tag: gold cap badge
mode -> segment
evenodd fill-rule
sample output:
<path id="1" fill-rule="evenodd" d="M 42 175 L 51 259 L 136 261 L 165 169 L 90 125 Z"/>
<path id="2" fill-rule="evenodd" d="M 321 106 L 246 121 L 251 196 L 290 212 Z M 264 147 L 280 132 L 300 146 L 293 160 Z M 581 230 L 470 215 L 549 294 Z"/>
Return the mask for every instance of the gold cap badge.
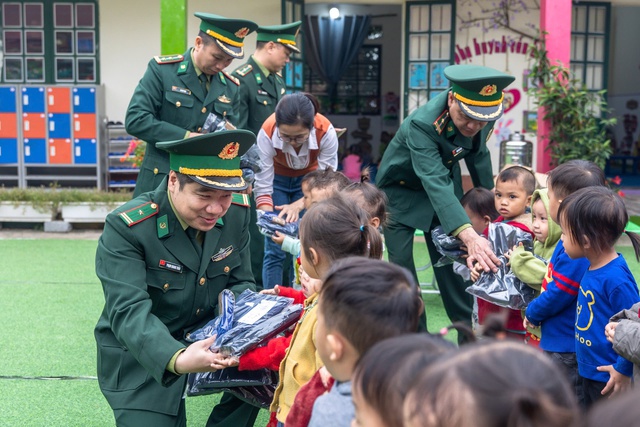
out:
<path id="1" fill-rule="evenodd" d="M 237 157 L 239 148 L 239 143 L 237 142 L 231 142 L 225 146 L 218 156 L 223 159 L 228 160 Z"/>
<path id="2" fill-rule="evenodd" d="M 250 32 L 250 30 L 246 27 L 244 27 L 242 28 L 236 32 L 235 31 L 235 36 L 242 39 L 247 36 Z"/>
<path id="3" fill-rule="evenodd" d="M 496 94 L 497 92 L 497 86 L 495 85 L 487 85 L 483 87 L 479 93 L 483 96 L 491 96 Z"/>

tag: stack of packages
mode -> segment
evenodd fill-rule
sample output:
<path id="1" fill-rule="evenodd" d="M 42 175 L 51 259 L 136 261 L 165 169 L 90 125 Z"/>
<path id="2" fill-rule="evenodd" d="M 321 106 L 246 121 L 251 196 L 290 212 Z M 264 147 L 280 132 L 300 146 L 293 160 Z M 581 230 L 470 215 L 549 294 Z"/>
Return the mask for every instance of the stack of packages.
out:
<path id="1" fill-rule="evenodd" d="M 300 317 L 303 307 L 299 304 L 293 304 L 293 299 L 270 295 L 260 294 L 247 289 L 236 299 L 231 291 L 225 289 L 219 296 L 219 315 L 203 327 L 189 334 L 186 339 L 191 342 L 199 341 L 217 335 L 211 350 L 232 357 L 239 357 L 249 351 L 265 343 L 275 336 L 283 332 L 296 323 Z M 189 374 L 188 378 L 187 395 L 193 396 L 224 392 L 229 392 L 254 405 L 267 408 L 271 402 L 278 381 L 276 372 L 266 369 L 251 371 L 240 371 L 236 368 L 227 368 L 219 371 Z"/>

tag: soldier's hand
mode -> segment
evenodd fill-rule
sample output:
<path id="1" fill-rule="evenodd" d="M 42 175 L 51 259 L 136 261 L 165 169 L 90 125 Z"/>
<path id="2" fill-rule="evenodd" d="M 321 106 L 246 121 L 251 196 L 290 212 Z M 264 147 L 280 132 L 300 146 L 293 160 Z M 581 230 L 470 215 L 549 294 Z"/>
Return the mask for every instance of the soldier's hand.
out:
<path id="1" fill-rule="evenodd" d="M 220 363 L 225 357 L 219 353 L 215 353 L 209 349 L 214 342 L 216 337 L 215 334 L 213 337 L 198 341 L 188 346 L 176 359 L 174 368 L 176 372 L 182 374 L 200 372 L 207 372 L 214 371 L 218 369 L 223 369 L 225 366 Z"/>
<path id="2" fill-rule="evenodd" d="M 462 240 L 468 250 L 467 266 L 472 269 L 475 263 L 479 263 L 482 268 L 485 272 L 493 271 L 494 273 L 498 271 L 497 265 L 500 265 L 500 261 L 493 251 L 488 240 L 476 233 L 473 229 L 470 227 L 460 232 L 457 237 Z"/>
<path id="3" fill-rule="evenodd" d="M 188 136 L 189 138 L 198 136 L 203 135 L 202 133 L 194 132 L 189 132 L 189 136 Z"/>

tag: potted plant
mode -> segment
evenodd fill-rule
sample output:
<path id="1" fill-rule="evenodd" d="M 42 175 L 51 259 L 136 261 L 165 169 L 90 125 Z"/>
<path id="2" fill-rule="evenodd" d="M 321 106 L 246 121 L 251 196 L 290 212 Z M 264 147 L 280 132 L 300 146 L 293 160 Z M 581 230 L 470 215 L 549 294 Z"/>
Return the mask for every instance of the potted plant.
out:
<path id="1" fill-rule="evenodd" d="M 534 99 L 537 105 L 543 109 L 543 118 L 551 122 L 549 133 L 543 136 L 549 140 L 548 148 L 551 152 L 552 166 L 574 159 L 589 159 L 603 168 L 612 151 L 606 129 L 616 124 L 616 118 L 606 118 L 610 111 L 605 100 L 605 90 L 595 92 L 589 91 L 583 83 L 572 76 L 570 70 L 561 64 L 552 65 L 548 57 L 545 42 L 546 33 L 543 33 L 537 42 L 531 45 L 530 51 L 533 64 L 530 76 L 533 83 L 529 89 L 529 93 Z"/>
<path id="2" fill-rule="evenodd" d="M 0 222 L 46 222 L 60 219 L 69 222 L 103 222 L 107 214 L 121 204 L 131 199 L 131 194 L 125 191 L 117 192 L 108 192 L 95 189 L 62 189 L 55 186 L 48 188 L 43 187 L 29 188 L 0 188 Z"/>

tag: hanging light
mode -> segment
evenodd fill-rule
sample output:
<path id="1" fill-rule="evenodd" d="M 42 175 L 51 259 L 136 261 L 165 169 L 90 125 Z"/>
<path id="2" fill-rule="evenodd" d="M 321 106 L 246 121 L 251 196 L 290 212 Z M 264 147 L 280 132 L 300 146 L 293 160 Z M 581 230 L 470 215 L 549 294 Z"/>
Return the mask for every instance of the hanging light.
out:
<path id="1" fill-rule="evenodd" d="M 339 18 L 340 16 L 340 12 L 338 8 L 336 7 L 332 7 L 329 11 L 329 15 L 330 19 L 334 20 Z"/>

